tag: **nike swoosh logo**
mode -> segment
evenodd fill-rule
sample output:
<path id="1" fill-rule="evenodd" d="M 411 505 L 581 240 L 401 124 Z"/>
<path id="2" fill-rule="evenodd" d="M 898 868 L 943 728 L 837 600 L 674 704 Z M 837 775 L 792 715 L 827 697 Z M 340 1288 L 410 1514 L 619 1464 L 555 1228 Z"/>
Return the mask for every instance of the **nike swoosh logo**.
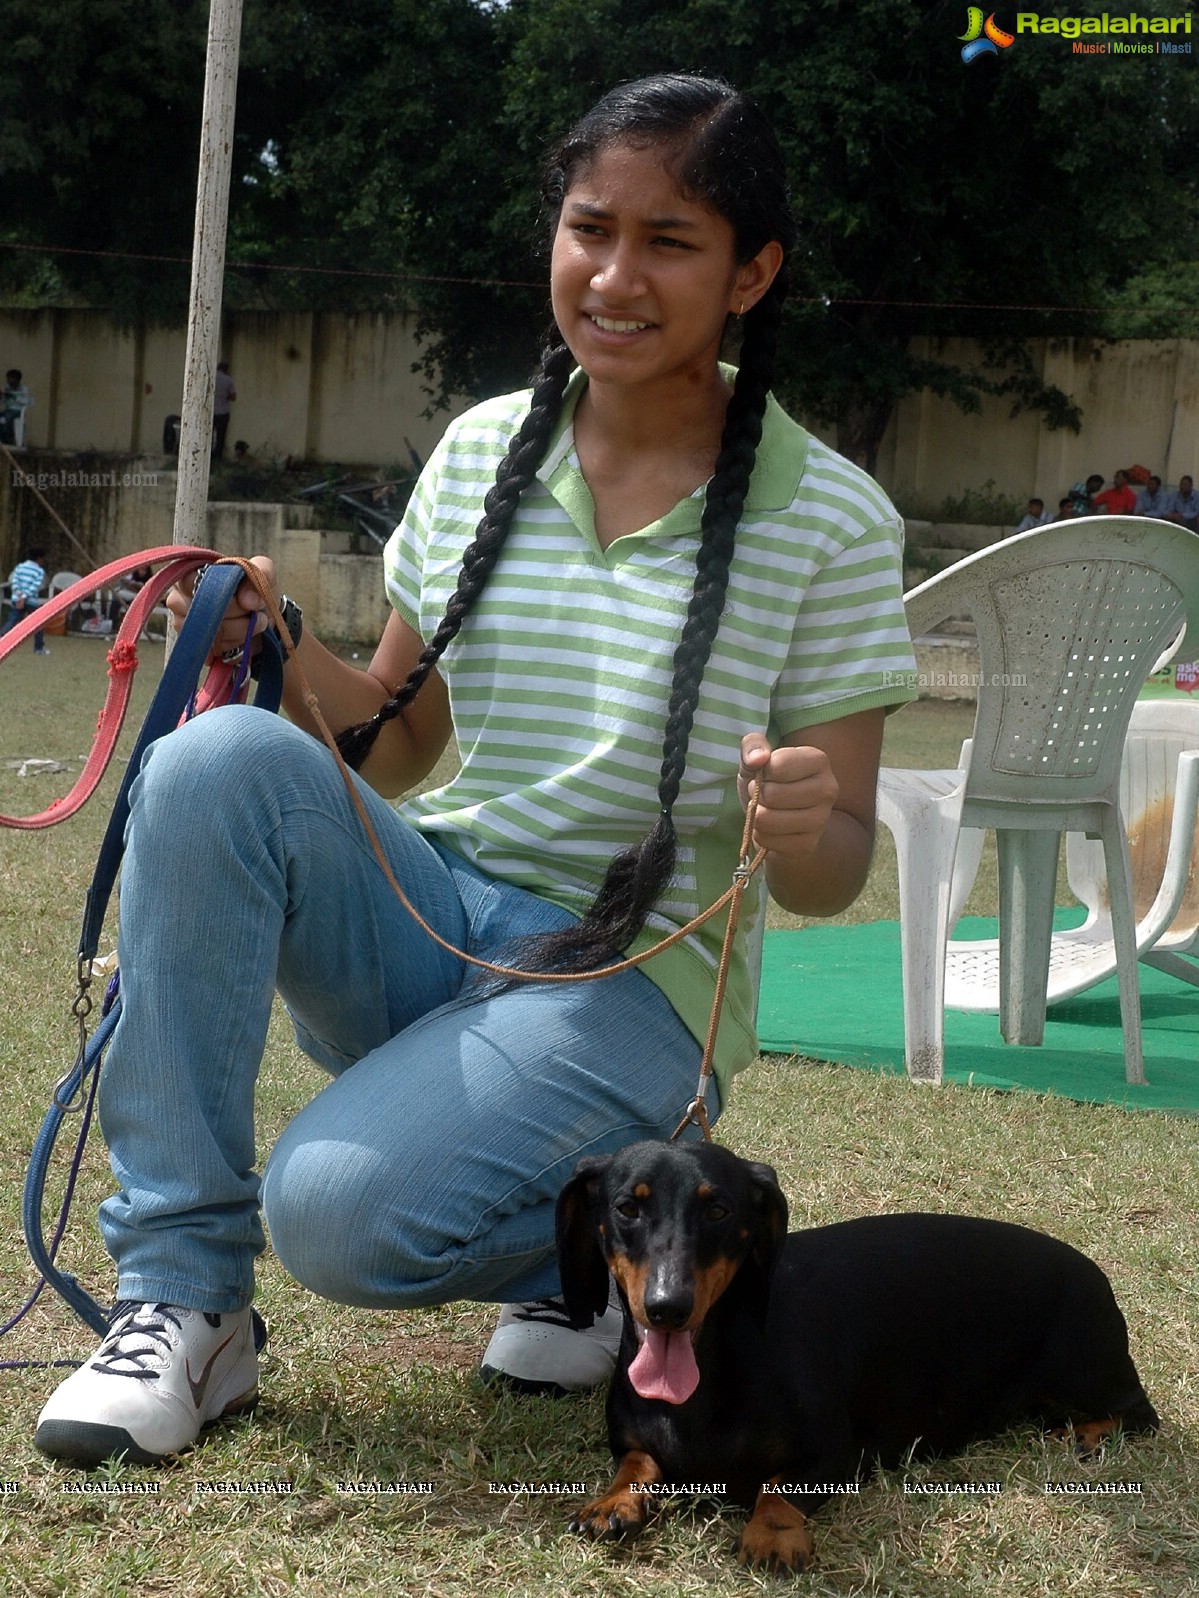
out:
<path id="1" fill-rule="evenodd" d="M 185 1363 L 185 1374 L 196 1409 L 199 1410 L 202 1406 L 210 1380 L 214 1364 L 219 1356 L 234 1339 L 237 1332 L 233 1332 L 223 1343 L 218 1346 L 204 1366 L 198 1381 L 192 1376 L 189 1359 Z"/>

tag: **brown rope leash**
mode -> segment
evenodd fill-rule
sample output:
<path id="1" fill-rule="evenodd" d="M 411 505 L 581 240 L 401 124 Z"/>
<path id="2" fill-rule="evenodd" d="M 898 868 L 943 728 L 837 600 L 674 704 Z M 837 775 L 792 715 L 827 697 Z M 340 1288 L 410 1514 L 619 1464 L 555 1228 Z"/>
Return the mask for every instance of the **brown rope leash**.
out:
<path id="1" fill-rule="evenodd" d="M 733 873 L 733 883 L 722 899 L 729 899 L 729 910 L 713 999 L 713 1003 L 696 1092 L 683 1117 L 671 1136 L 671 1141 L 678 1140 L 689 1124 L 697 1124 L 705 1141 L 713 1141 L 707 1109 L 707 1092 L 713 1072 L 713 1062 L 729 967 L 739 919 L 742 897 L 750 879 L 765 858 L 766 850 L 761 848 L 751 857 L 753 823 L 760 798 L 760 778 L 755 778 L 750 782 L 741 846 L 740 861 Z"/>
<path id="2" fill-rule="evenodd" d="M 410 916 L 437 945 L 466 963 L 508 980 L 546 982 L 579 982 L 605 978 L 639 966 L 692 933 L 725 908 L 729 909 L 696 1094 L 671 1139 L 676 1140 L 690 1123 L 698 1125 L 706 1141 L 712 1140 L 706 1105 L 707 1090 L 712 1074 L 716 1041 L 742 899 L 750 878 L 761 867 L 767 852 L 763 847 L 751 854 L 753 825 L 760 798 L 760 781 L 755 778 L 750 784 L 738 866 L 734 869 L 732 884 L 714 903 L 688 923 L 647 950 L 595 970 L 578 973 L 539 973 L 491 963 L 458 949 L 432 928 L 409 899 L 393 872 L 362 799 L 298 659 L 297 651 L 271 588 L 262 572 L 247 559 L 232 556 L 223 558 L 241 567 L 262 597 L 268 615 L 293 666 L 304 702 L 336 763 L 349 796 L 385 878 Z"/>

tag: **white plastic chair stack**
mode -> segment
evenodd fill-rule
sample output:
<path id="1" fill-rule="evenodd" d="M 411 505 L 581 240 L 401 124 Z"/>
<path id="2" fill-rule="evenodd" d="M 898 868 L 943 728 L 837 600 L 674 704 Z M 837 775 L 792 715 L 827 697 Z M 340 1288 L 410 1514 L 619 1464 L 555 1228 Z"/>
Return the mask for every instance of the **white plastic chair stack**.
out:
<path id="1" fill-rule="evenodd" d="M 1137 950 L 1141 961 L 1199 985 L 1199 967 L 1181 956 L 1199 954 L 1199 843 L 1195 840 L 1199 801 L 1199 704 L 1182 700 L 1138 701 L 1133 710 L 1121 765 L 1119 802 L 1129 846 Z M 1071 831 L 1065 840 L 1069 886 L 1088 913 L 1082 925 L 1052 934 L 1046 1000 L 1050 1007 L 1116 974 L 1114 947 L 1102 845 Z M 949 939 L 946 955 L 944 1005 L 949 1009 L 999 1013 L 999 939 L 959 940 Z M 971 892 L 986 835 L 975 828 L 961 829 L 950 896 L 949 927 L 952 932 Z M 965 741 L 958 765 L 963 774 L 970 761 L 971 741 Z"/>
<path id="2" fill-rule="evenodd" d="M 886 768 L 879 775 L 878 816 L 895 836 L 899 869 L 906 1063 L 912 1078 L 937 1082 L 943 1074 L 943 1005 L 998 1011 L 1002 1037 L 1014 1044 L 1042 1043 L 1053 937 L 1052 919 L 1061 833 L 1076 831 L 1098 840 L 1107 888 L 1112 965 L 1119 979 L 1126 1075 L 1133 1082 L 1144 1080 L 1137 970 L 1137 940 L 1129 848 L 1118 802 L 1125 735 L 1141 685 L 1182 624 L 1199 637 L 1199 539 L 1180 527 L 1143 518 L 1095 517 L 1035 529 L 971 556 L 911 592 L 906 603 L 912 632 L 920 637 L 949 615 L 970 612 L 978 635 L 980 660 L 976 721 L 964 764 L 955 771 L 920 772 Z M 997 830 L 1000 935 L 984 966 L 954 972 L 952 990 L 946 989 L 950 930 L 968 892 L 981 839 L 965 838 L 972 859 L 955 864 L 962 829 Z M 954 944 L 954 962 L 985 957 Z"/>
<path id="3" fill-rule="evenodd" d="M 1140 700 L 1133 711 L 1121 772 L 1120 802 L 1129 841 L 1137 948 L 1141 961 L 1192 984 L 1199 984 L 1199 967 L 1183 956 L 1199 956 L 1199 844 L 1195 835 L 1199 805 L 1199 704 L 1182 700 Z M 1112 974 L 1111 920 L 1100 848 L 1078 834 L 1067 836 L 1067 872 L 1069 885 L 1088 913 L 1084 924 L 1054 936 L 1048 1001 L 1076 993 Z"/>

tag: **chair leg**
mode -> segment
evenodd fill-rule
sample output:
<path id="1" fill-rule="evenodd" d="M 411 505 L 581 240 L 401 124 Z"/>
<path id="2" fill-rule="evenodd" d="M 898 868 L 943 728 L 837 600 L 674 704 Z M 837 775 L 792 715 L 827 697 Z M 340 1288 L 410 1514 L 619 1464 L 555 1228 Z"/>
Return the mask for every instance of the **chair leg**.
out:
<path id="1" fill-rule="evenodd" d="M 986 838 L 986 828 L 960 827 L 958 835 L 949 899 L 948 924 L 950 936 L 964 911 L 977 876 Z"/>
<path id="2" fill-rule="evenodd" d="M 998 829 L 1000 976 L 1000 1031 L 1005 1041 L 1015 1045 L 1038 1046 L 1043 1042 L 1060 833 L 1052 830 Z"/>
<path id="3" fill-rule="evenodd" d="M 1120 812 L 1113 807 L 1104 817 L 1102 835 L 1119 991 L 1127 1083 L 1145 1084 L 1135 916 L 1132 894 L 1131 873 L 1127 838 Z"/>
<path id="4" fill-rule="evenodd" d="M 1199 966 L 1194 963 L 1195 956 L 1187 957 L 1166 951 L 1154 949 L 1141 955 L 1141 961 L 1178 979 L 1193 985 L 1199 985 Z"/>
<path id="5" fill-rule="evenodd" d="M 894 830 L 900 894 L 905 1063 L 911 1080 L 940 1085 L 943 1077 L 944 1051 L 944 987 L 950 886 L 958 824 L 956 814 L 948 821 L 939 812 L 929 811 L 909 830 L 897 826 Z M 940 862 L 943 869 L 929 870 L 930 859 Z"/>

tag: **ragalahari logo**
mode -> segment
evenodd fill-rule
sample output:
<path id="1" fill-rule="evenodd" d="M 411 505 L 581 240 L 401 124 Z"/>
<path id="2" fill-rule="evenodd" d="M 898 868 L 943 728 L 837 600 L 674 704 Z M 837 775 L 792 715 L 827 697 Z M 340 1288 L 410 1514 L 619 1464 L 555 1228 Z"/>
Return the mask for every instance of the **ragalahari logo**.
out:
<path id="1" fill-rule="evenodd" d="M 968 9 L 968 28 L 966 33 L 958 37 L 966 42 L 961 52 L 963 62 L 968 64 L 979 56 L 985 54 L 998 55 L 1000 50 L 1009 48 L 1015 41 L 1015 36 L 996 25 L 994 14 L 984 16 L 983 8 L 971 5 Z"/>

